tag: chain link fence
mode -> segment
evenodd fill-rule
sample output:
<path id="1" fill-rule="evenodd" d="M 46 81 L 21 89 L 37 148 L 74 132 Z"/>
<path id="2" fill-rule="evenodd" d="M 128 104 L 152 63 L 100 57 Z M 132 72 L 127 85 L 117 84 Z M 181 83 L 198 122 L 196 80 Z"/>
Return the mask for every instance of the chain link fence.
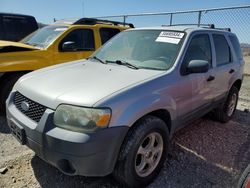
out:
<path id="1" fill-rule="evenodd" d="M 169 12 L 151 13 L 133 14 L 123 15 L 107 16 L 99 17 L 97 18 L 107 19 L 125 22 L 129 22 L 133 23 L 137 27 L 158 26 L 165 25 L 172 25 L 187 24 L 194 25 L 213 24 L 218 28 L 230 28 L 232 32 L 236 33 L 238 37 L 241 44 L 242 49 L 246 63 L 245 72 L 250 75 L 250 4 L 245 6 L 229 7 L 209 9 L 183 11 Z"/>

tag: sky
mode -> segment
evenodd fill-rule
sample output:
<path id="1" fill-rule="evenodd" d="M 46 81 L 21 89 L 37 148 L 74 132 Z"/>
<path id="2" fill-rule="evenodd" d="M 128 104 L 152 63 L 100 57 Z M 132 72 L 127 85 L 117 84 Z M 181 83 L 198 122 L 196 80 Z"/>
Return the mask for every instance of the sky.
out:
<path id="1" fill-rule="evenodd" d="M 111 15 L 131 14 L 140 13 L 164 12 L 175 11 L 204 9 L 235 6 L 250 5 L 250 0 L 122 0 L 77 0 L 0 0 L 0 12 L 20 13 L 25 14 L 33 15 L 39 23 L 52 24 L 55 17 L 56 20 L 61 19 L 87 17 L 95 17 Z M 250 30 L 250 8 L 243 11 L 228 11 L 224 13 L 209 13 L 202 17 L 202 21 L 206 23 L 214 23 L 222 27 L 231 27 L 233 31 L 237 32 L 239 35 L 240 41 L 250 43 L 250 35 L 248 31 Z M 136 27 L 147 26 L 157 26 L 167 24 L 169 24 L 170 16 L 156 16 L 154 17 L 138 17 L 128 18 L 127 21 L 134 23 Z M 197 14 L 187 14 L 185 15 L 180 15 L 174 16 L 175 23 L 197 23 Z M 115 20 L 122 21 L 120 17 Z"/>
<path id="2" fill-rule="evenodd" d="M 54 18 L 58 19 L 69 18 L 73 18 L 85 16 L 86 17 L 93 17 L 109 15 L 126 14 L 136 13 L 151 12 L 173 11 L 180 10 L 200 9 L 201 8 L 207 9 L 208 8 L 215 8 L 219 7 L 232 6 L 245 5 L 250 4 L 250 0 L 194 0 L 122 0 L 124 1 L 118 0 L 59 0 L 0 0 L 0 12 L 6 12 L 28 14 L 35 16 L 38 21 L 44 23 L 52 23 Z"/>

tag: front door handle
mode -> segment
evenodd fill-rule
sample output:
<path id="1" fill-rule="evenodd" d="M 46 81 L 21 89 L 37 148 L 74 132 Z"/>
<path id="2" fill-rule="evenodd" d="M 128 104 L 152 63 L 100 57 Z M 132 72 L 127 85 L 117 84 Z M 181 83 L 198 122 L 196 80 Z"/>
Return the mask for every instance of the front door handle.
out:
<path id="1" fill-rule="evenodd" d="M 231 74 L 235 72 L 235 71 L 236 70 L 232 69 L 228 72 Z"/>
<path id="2" fill-rule="evenodd" d="M 215 78 L 215 77 L 210 75 L 207 79 L 208 82 L 214 80 Z"/>

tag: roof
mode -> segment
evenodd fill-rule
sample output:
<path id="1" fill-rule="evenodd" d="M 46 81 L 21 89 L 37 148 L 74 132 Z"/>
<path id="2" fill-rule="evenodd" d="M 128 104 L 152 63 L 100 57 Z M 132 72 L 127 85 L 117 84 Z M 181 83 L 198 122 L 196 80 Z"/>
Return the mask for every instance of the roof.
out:
<path id="1" fill-rule="evenodd" d="M 16 13 L 12 13 L 0 12 L 0 15 L 9 16 L 21 16 L 25 17 L 23 16 L 28 17 L 34 17 L 34 16 L 22 14 Z"/>
<path id="2" fill-rule="evenodd" d="M 129 27 L 134 28 L 134 25 L 132 23 L 118 22 L 119 21 L 106 20 L 91 18 L 81 18 L 79 19 L 64 19 L 56 21 L 55 24 L 60 24 L 77 25 L 88 25 L 103 24 L 108 25 L 121 26 L 125 26 Z"/>
<path id="3" fill-rule="evenodd" d="M 135 30 L 164 30 L 181 31 L 189 32 L 201 30 L 208 31 L 215 31 L 226 32 L 230 32 L 230 29 L 228 28 L 214 28 L 214 24 L 212 27 L 207 27 L 209 26 L 205 27 L 201 26 L 200 27 L 193 25 L 177 25 L 173 26 L 165 26 L 149 27 L 135 28 Z"/>

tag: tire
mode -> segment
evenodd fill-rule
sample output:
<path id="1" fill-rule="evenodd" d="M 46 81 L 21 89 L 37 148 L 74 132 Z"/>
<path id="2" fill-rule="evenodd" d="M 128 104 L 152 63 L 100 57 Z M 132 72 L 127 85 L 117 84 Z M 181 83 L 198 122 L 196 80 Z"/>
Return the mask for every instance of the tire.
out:
<path id="1" fill-rule="evenodd" d="M 138 187 L 145 186 L 152 182 L 154 178 L 158 175 L 166 159 L 169 148 L 169 134 L 168 129 L 165 123 L 160 119 L 156 117 L 152 116 L 146 116 L 137 122 L 134 126 L 128 133 L 122 145 L 116 164 L 113 175 L 117 181 L 128 187 Z M 151 161 L 149 163 L 145 163 L 145 160 Z M 150 148 L 155 152 L 156 153 L 150 152 Z M 151 166 L 147 165 L 151 162 Z M 140 171 L 140 164 L 142 168 Z M 145 153 L 143 154 L 137 154 L 139 153 Z"/>
<path id="2" fill-rule="evenodd" d="M 238 96 L 239 92 L 238 88 L 234 86 L 232 86 L 232 88 L 230 90 L 225 103 L 220 107 L 216 109 L 212 112 L 212 118 L 222 123 L 225 123 L 232 119 L 233 116 L 236 109 L 237 104 L 238 100 Z"/>
<path id="3" fill-rule="evenodd" d="M 23 74 L 19 73 L 17 74 L 13 74 L 9 76 L 4 78 L 1 82 L 0 86 L 1 90 L 0 91 L 0 113 L 5 113 L 5 109 L 6 105 L 5 103 L 13 87 L 16 82 Z"/>
<path id="4" fill-rule="evenodd" d="M 240 178 L 238 184 L 237 188 L 248 188 L 250 185 L 250 163 L 246 169 L 245 169 Z"/>

